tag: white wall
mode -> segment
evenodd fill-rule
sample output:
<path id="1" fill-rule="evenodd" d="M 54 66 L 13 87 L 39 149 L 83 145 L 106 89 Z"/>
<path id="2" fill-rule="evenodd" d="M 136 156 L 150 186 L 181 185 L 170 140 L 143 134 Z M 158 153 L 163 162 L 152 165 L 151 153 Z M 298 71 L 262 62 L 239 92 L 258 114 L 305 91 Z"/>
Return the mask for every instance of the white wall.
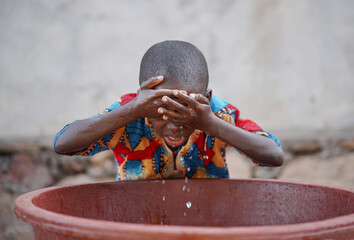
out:
<path id="1" fill-rule="evenodd" d="M 227 99 L 240 108 L 242 117 L 251 118 L 267 129 L 276 132 L 289 131 L 301 133 L 320 131 L 341 130 L 347 132 L 354 129 L 354 2 L 330 0 L 289 1 L 257 1 L 205 0 L 191 1 L 184 0 L 156 1 L 134 0 L 126 1 L 106 0 L 102 1 L 40 0 L 34 1 L 0 0 L 0 138 L 15 137 L 51 137 L 67 123 L 76 119 L 89 117 L 101 111 L 124 93 L 137 91 L 139 64 L 145 51 L 154 43 L 168 39 L 178 39 L 192 42 L 205 54 L 209 67 L 211 86 L 215 94 Z"/>

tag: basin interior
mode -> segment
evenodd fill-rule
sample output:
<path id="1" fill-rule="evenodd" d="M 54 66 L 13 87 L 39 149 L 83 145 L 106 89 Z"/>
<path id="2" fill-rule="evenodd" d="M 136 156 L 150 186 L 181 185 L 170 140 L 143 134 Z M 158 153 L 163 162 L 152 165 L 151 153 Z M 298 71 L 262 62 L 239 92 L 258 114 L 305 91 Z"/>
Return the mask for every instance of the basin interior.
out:
<path id="1" fill-rule="evenodd" d="M 173 180 L 123 181 L 72 186 L 55 189 L 42 193 L 33 199 L 33 203 L 39 207 L 57 213 L 85 218 L 132 223 L 201 226 L 254 226 L 291 224 L 318 221 L 354 213 L 354 197 L 352 192 L 321 186 L 270 181 L 254 180 L 230 180 L 224 179 L 214 180 L 181 179 Z"/>

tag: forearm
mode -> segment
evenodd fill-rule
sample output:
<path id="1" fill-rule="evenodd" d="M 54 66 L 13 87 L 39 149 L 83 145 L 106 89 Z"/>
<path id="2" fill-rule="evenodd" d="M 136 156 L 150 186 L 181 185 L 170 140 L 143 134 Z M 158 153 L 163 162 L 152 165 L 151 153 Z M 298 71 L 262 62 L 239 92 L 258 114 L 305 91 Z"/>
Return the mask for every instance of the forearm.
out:
<path id="1" fill-rule="evenodd" d="M 71 124 L 57 139 L 54 147 L 56 152 L 61 154 L 65 154 L 77 152 L 94 143 L 108 134 L 124 126 L 129 123 L 134 121 L 138 119 L 139 117 L 136 110 L 137 108 L 133 102 L 129 102 L 129 103 L 112 111 L 102 115 L 95 117 L 82 120 L 78 120 Z"/>
<path id="2" fill-rule="evenodd" d="M 245 154 L 249 157 L 261 163 L 272 166 L 281 166 L 283 162 L 283 152 L 281 149 L 273 140 L 263 136 L 249 132 L 230 124 L 215 116 L 213 116 L 210 121 L 209 126 L 213 126 L 207 133 L 216 137 L 220 139 L 228 144 L 233 146 Z"/>

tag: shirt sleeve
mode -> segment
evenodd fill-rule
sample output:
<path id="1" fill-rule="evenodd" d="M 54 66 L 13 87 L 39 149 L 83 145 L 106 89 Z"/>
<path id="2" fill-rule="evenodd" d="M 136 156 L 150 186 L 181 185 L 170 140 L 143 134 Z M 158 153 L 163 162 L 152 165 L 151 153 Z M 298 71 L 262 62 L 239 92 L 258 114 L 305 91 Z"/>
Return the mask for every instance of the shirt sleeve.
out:
<path id="1" fill-rule="evenodd" d="M 121 128 L 120 128 L 98 140 L 97 142 L 93 143 L 80 151 L 73 153 L 67 155 L 74 155 L 91 156 L 95 154 L 106 150 L 115 148 L 121 139 L 121 137 L 125 131 L 125 126 Z M 124 95 L 111 105 L 110 107 L 106 108 L 104 112 L 100 114 L 97 114 L 91 117 L 92 118 L 97 117 L 103 114 L 105 114 L 126 104 L 132 100 L 136 97 L 136 94 L 132 93 Z M 66 125 L 62 130 L 57 133 L 54 139 L 54 147 L 56 142 L 56 141 L 61 134 L 70 126 L 70 125 L 76 121 Z"/>
<path id="2" fill-rule="evenodd" d="M 228 104 L 224 109 L 225 113 L 230 115 L 234 120 L 235 126 L 243 129 L 247 131 L 267 137 L 273 140 L 278 146 L 278 147 L 282 148 L 280 142 L 277 138 L 277 137 L 270 133 L 262 129 L 258 124 L 253 121 L 248 119 L 244 119 L 240 118 L 240 111 L 234 106 L 228 103 Z M 268 166 L 268 165 L 258 162 L 250 158 L 251 161 L 257 166 Z M 237 149 L 236 149 L 238 152 L 244 155 L 242 152 Z"/>

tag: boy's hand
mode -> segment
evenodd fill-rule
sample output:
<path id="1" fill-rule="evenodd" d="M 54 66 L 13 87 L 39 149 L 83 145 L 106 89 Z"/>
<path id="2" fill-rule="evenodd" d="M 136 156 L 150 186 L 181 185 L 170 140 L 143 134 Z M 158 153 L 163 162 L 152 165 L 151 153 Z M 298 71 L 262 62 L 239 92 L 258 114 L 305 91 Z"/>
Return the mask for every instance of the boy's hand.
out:
<path id="1" fill-rule="evenodd" d="M 153 77 L 142 83 L 140 88 L 137 92 L 137 97 L 132 101 L 136 104 L 137 108 L 136 115 L 137 113 L 138 118 L 146 117 L 151 118 L 158 118 L 162 116 L 156 112 L 158 108 L 165 105 L 161 98 L 164 96 L 173 96 L 173 90 L 161 89 L 157 90 L 152 88 L 158 85 L 164 80 L 164 76 L 156 76 L 158 77 Z"/>
<path id="2" fill-rule="evenodd" d="M 177 101 L 172 99 L 168 96 L 162 96 L 162 102 L 169 107 L 158 107 L 158 112 L 161 114 L 163 119 L 166 120 L 183 125 L 190 128 L 202 130 L 207 132 L 210 127 L 209 123 L 211 119 L 215 116 L 211 110 L 209 101 L 206 97 L 201 94 L 196 94 L 192 93 L 188 95 L 184 94 L 182 91 L 174 90 L 172 95 L 179 100 Z"/>

